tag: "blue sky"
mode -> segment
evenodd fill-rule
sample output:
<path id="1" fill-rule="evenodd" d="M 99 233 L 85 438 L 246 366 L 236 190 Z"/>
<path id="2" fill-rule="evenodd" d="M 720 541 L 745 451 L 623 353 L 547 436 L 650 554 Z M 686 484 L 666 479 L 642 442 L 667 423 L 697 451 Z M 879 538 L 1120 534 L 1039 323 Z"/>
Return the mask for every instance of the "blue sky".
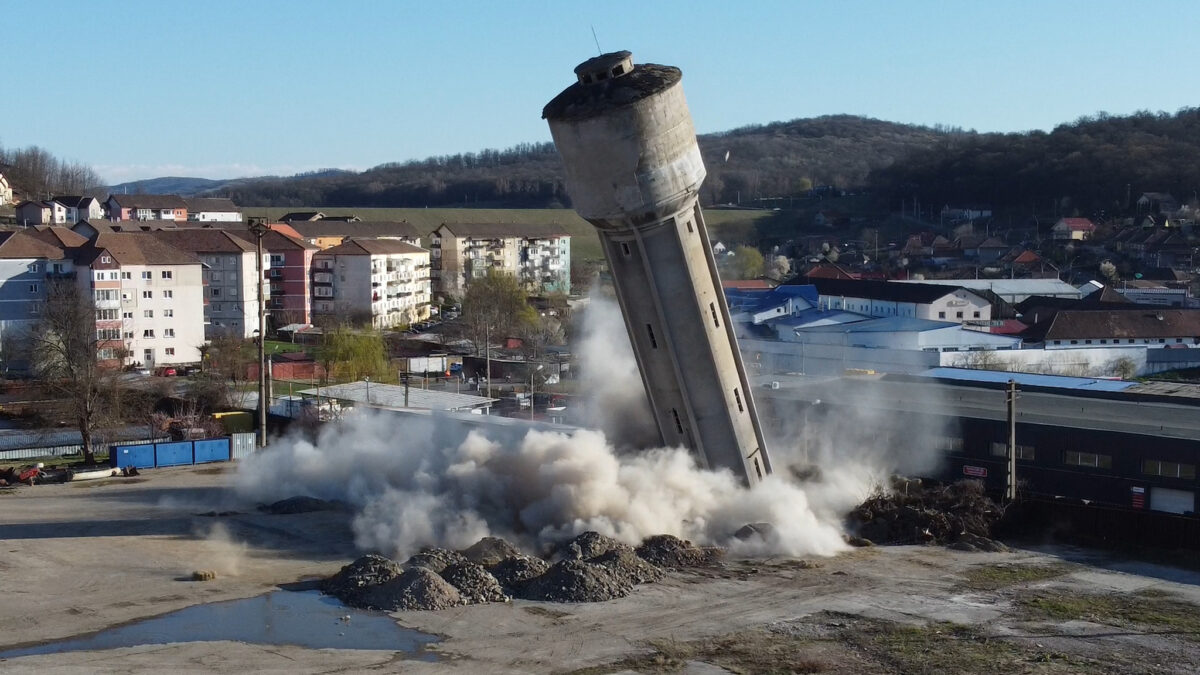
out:
<path id="1" fill-rule="evenodd" d="M 628 48 L 637 61 L 678 65 L 699 132 L 826 114 L 849 113 L 902 122 L 953 125 L 985 131 L 1043 130 L 1101 110 L 1116 114 L 1200 105 L 1194 70 L 1200 62 L 1200 2 L 1012 1 L 675 2 L 451 2 L 258 0 L 132 1 L 0 0 L 8 94 L 0 107 L 0 143 L 6 146 L 40 145 L 62 158 L 88 162 L 111 182 L 167 175 L 222 177 L 292 173 L 326 167 L 362 169 L 386 162 L 550 140 L 540 113 L 542 105 L 573 80 L 572 67 L 597 53 L 592 28 L 605 52 Z"/>

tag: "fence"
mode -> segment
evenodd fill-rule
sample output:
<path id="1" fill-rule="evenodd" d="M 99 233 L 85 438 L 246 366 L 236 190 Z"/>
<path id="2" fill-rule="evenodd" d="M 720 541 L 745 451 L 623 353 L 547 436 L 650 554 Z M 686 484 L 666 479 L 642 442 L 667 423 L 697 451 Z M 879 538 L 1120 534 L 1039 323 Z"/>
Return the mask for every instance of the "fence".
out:
<path id="1" fill-rule="evenodd" d="M 244 457 L 253 452 L 254 444 L 254 434 L 242 433 L 223 438 L 183 441 L 114 445 L 110 453 L 110 465 L 116 468 L 134 467 L 139 469 L 188 465 L 227 461 Z"/>
<path id="2" fill-rule="evenodd" d="M 83 448 L 82 444 L 69 444 L 65 445 L 37 446 L 0 451 L 0 461 L 5 461 L 51 457 L 62 457 L 82 454 Z M 93 449 L 97 455 L 111 454 L 112 448 L 118 445 L 129 445 L 142 443 L 147 444 L 167 440 L 163 438 L 128 443 L 94 444 Z"/>

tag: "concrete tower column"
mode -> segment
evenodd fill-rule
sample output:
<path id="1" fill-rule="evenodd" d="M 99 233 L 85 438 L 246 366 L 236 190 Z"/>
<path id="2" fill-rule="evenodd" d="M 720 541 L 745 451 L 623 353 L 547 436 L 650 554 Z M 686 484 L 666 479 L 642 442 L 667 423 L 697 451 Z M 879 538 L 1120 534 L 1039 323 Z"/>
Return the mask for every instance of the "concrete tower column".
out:
<path id="1" fill-rule="evenodd" d="M 682 88 L 679 68 L 652 64 L 633 65 L 631 52 L 621 51 L 592 58 L 575 68 L 577 80 L 543 108 L 556 146 L 564 160 L 567 185 L 575 210 L 597 228 L 616 288 L 617 295 L 657 425 L 665 444 L 686 446 L 705 467 L 729 469 L 752 485 L 770 473 L 771 467 L 698 200 L 698 190 L 706 174 Z"/>

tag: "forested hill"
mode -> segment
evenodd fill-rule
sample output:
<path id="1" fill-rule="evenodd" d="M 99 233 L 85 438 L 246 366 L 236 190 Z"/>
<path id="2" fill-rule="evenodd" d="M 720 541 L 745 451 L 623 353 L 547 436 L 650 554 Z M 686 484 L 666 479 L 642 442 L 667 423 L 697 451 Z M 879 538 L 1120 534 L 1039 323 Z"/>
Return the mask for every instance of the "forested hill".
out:
<path id="1" fill-rule="evenodd" d="M 528 208 L 569 206 L 563 183 L 561 160 L 551 143 L 522 144 L 502 151 L 490 150 L 379 166 L 360 173 L 245 180 L 223 186 L 220 191 L 241 204 L 272 206 L 444 207 L 463 206 Z M 703 135 L 699 140 L 708 171 L 702 199 L 705 204 L 749 201 L 758 197 L 794 196 L 814 185 L 862 186 L 871 170 L 883 168 L 914 150 L 928 148 L 946 135 L 945 131 L 845 115 L 839 115 L 746 127 L 723 133 Z"/>
<path id="2" fill-rule="evenodd" d="M 1185 204 L 1196 199 L 1200 185 L 1200 108 L 1186 108 L 1175 114 L 1141 112 L 1128 116 L 1097 115 L 1061 125 L 1049 133 L 1037 131 L 1017 134 L 953 133 L 872 174 L 867 181 L 873 192 L 893 203 L 915 197 L 928 204 L 975 203 L 1028 213 L 1052 211 L 1101 217 L 1129 210 L 1142 192 L 1167 192 Z"/>

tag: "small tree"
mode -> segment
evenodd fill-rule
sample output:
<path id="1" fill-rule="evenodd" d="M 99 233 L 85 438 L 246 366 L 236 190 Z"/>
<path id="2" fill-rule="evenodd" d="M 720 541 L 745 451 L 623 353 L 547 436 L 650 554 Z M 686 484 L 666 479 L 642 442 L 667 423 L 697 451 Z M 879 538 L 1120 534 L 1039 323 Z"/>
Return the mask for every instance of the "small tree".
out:
<path id="1" fill-rule="evenodd" d="M 467 337 L 474 343 L 478 352 L 488 333 L 497 336 L 513 335 L 518 336 L 526 335 L 537 323 L 537 313 L 529 305 L 518 281 L 514 276 L 490 269 L 486 276 L 472 280 L 463 299 L 461 320 Z"/>
<path id="2" fill-rule="evenodd" d="M 31 359 L 34 372 L 50 390 L 68 401 L 70 410 L 80 434 L 85 463 L 95 463 L 93 434 L 102 424 L 113 401 L 118 400 L 115 382 L 126 352 L 119 341 L 102 340 L 96 324 L 96 311 L 93 299 L 72 282 L 63 280 L 48 283 L 46 300 L 30 337 Z"/>
<path id="3" fill-rule="evenodd" d="M 384 342 L 381 334 L 376 331 L 355 331 L 345 325 L 339 325 L 325 330 L 322 345 L 317 356 L 327 373 L 339 379 L 344 379 L 352 381 L 370 377 L 378 381 L 388 376 L 389 371 Z"/>
<path id="4" fill-rule="evenodd" d="M 731 272 L 736 279 L 755 279 L 761 277 L 764 271 L 764 256 L 756 249 L 749 246 L 742 245 L 735 248 L 729 264 Z"/>
<path id="5" fill-rule="evenodd" d="M 778 255 L 773 255 L 766 269 L 766 277 L 774 281 L 781 281 L 787 277 L 790 273 L 790 261 L 786 256 Z"/>

